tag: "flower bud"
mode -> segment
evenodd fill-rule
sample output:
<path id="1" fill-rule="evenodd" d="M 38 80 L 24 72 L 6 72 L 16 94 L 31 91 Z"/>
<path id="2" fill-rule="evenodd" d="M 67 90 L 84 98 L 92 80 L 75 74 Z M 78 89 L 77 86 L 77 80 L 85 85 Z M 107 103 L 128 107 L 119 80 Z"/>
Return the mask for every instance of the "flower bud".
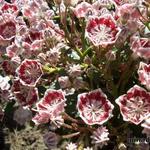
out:
<path id="1" fill-rule="evenodd" d="M 64 5 L 67 6 L 71 5 L 71 0 L 64 0 Z"/>
<path id="2" fill-rule="evenodd" d="M 80 65 L 75 65 L 75 64 L 71 66 L 70 66 L 68 71 L 71 78 L 72 77 L 73 78 L 81 75 L 82 71 Z"/>
<path id="3" fill-rule="evenodd" d="M 116 60 L 116 53 L 115 52 L 110 50 L 110 51 L 107 52 L 106 55 L 105 55 L 108 60 L 112 61 Z"/>
<path id="4" fill-rule="evenodd" d="M 59 82 L 61 88 L 66 88 L 70 87 L 71 83 L 68 76 L 62 76 L 58 78 L 58 82 Z"/>
<path id="5" fill-rule="evenodd" d="M 92 61 L 90 57 L 88 56 L 87 55 L 84 59 L 84 63 L 90 65 L 91 65 Z"/>
<path id="6" fill-rule="evenodd" d="M 72 6 L 76 5 L 79 1 L 80 0 L 64 0 L 65 7 L 66 6 L 72 5 Z"/>
<path id="7" fill-rule="evenodd" d="M 62 1 L 63 0 L 54 0 L 54 2 L 58 5 L 60 5 Z"/>

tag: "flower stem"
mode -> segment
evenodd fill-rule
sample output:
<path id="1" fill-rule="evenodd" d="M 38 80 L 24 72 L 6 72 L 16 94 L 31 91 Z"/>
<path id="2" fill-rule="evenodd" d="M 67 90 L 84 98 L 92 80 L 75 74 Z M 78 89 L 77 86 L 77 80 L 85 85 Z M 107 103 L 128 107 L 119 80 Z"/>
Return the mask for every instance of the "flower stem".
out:
<path id="1" fill-rule="evenodd" d="M 78 132 L 74 133 L 65 135 L 62 135 L 63 140 L 64 139 L 67 139 L 80 135 L 80 132 Z"/>

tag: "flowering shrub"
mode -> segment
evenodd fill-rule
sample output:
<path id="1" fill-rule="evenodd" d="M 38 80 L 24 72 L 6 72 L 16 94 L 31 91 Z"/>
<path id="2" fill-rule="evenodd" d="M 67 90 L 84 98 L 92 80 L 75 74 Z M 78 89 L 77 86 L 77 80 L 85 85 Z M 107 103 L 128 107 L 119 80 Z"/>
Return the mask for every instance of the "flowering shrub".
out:
<path id="1" fill-rule="evenodd" d="M 23 0 L 12 0 L 10 1 L 0 0 L 0 100 L 1 104 L 0 111 L 0 121 L 4 128 L 17 133 L 30 127 L 29 129 L 39 130 L 43 138 L 43 143 L 47 149 L 86 150 L 97 150 L 99 149 L 110 150 L 114 149 L 123 150 L 127 149 L 148 150 L 150 141 L 145 140 L 150 137 L 150 0 Z M 145 142 L 133 141 L 128 140 L 135 137 L 140 138 L 144 138 Z M 9 148 L 13 150 L 15 144 L 11 143 Z M 36 140 L 30 144 L 34 150 L 34 144 Z M 25 144 L 22 149 L 27 149 Z"/>

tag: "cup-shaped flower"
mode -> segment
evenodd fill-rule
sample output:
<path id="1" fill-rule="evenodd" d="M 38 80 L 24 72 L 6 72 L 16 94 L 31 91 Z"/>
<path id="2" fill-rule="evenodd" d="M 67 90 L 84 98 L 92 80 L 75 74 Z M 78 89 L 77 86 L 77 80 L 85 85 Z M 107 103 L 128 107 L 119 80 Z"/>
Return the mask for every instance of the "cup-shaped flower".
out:
<path id="1" fill-rule="evenodd" d="M 150 57 L 150 39 L 148 38 L 142 38 L 137 35 L 136 35 L 132 37 L 131 40 L 131 49 L 136 55 L 145 59 L 148 59 L 149 61 Z"/>
<path id="2" fill-rule="evenodd" d="M 80 117 L 83 119 L 86 124 L 91 125 L 98 124 L 102 124 L 107 121 L 111 116 L 112 118 L 112 111 L 114 107 L 107 98 L 107 96 L 103 93 L 101 89 L 97 89 L 97 90 L 92 91 L 88 93 L 79 94 L 78 97 L 77 108 L 79 112 Z"/>
<path id="3" fill-rule="evenodd" d="M 141 83 L 141 84 L 145 85 L 149 90 L 150 88 L 150 63 L 149 65 L 142 62 L 140 62 L 139 69 L 138 70 L 139 80 Z"/>
<path id="4" fill-rule="evenodd" d="M 53 121 L 55 117 L 56 118 L 61 115 L 62 112 L 64 112 L 65 102 L 66 101 L 64 92 L 61 90 L 56 90 L 48 89 L 45 93 L 44 97 L 36 104 L 38 113 L 32 120 L 37 124 L 46 123 L 50 121 L 50 120 Z"/>
<path id="5" fill-rule="evenodd" d="M 41 77 L 43 73 L 42 70 L 41 64 L 36 60 L 33 60 L 25 59 L 17 69 L 16 71 L 20 80 L 20 82 L 24 85 L 31 86 L 35 86 L 38 81 Z"/>
<path id="6" fill-rule="evenodd" d="M 40 115 L 38 112 L 32 119 L 32 121 L 37 125 L 47 123 L 49 122 L 49 114 L 46 112 L 40 112 Z"/>
<path id="7" fill-rule="evenodd" d="M 146 91 L 146 90 L 141 87 L 137 85 L 135 85 L 135 86 L 128 90 L 127 93 L 128 94 L 125 94 L 116 99 L 116 103 L 119 105 L 122 116 L 124 121 L 128 121 L 133 123 L 137 125 L 141 123 L 145 118 L 147 118 L 150 113 L 150 93 Z"/>
<path id="8" fill-rule="evenodd" d="M 0 26 L 0 39 L 5 41 L 6 40 L 10 40 L 15 37 L 16 33 L 16 25 L 14 21 L 9 20 L 9 21 L 1 23 Z"/>
<path id="9" fill-rule="evenodd" d="M 2 5 L 1 9 L 2 13 L 8 13 L 12 14 L 16 16 L 18 15 L 19 10 L 17 6 L 18 5 L 12 4 L 6 2 Z"/>
<path id="10" fill-rule="evenodd" d="M 117 27 L 116 23 L 112 16 L 108 14 L 109 15 L 104 15 L 100 17 L 96 17 L 91 19 L 90 18 L 87 24 L 86 31 L 86 35 L 89 40 L 96 46 L 106 46 L 110 44 L 114 44 L 120 32 L 121 31 L 119 27 Z"/>
<path id="11" fill-rule="evenodd" d="M 16 79 L 16 81 L 15 79 L 11 88 L 11 90 L 13 94 L 17 100 L 20 105 L 23 106 L 30 106 L 36 102 L 39 98 L 38 96 L 38 92 L 37 88 L 33 87 L 30 87 L 22 85 L 22 83 L 18 80 L 20 79 Z"/>

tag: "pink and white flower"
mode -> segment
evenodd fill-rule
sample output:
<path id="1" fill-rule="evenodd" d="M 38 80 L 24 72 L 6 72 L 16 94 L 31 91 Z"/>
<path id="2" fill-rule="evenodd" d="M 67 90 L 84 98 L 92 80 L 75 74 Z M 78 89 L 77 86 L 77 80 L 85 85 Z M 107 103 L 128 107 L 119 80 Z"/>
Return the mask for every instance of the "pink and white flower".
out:
<path id="1" fill-rule="evenodd" d="M 40 115 L 38 112 L 34 117 L 33 119 L 32 117 L 32 121 L 37 125 L 47 123 L 49 122 L 49 114 L 45 112 L 40 112 Z"/>
<path id="2" fill-rule="evenodd" d="M 82 74 L 82 70 L 80 65 L 79 64 L 75 65 L 77 64 L 72 64 L 74 65 L 70 65 L 69 68 L 68 72 L 71 78 L 72 77 L 73 78 L 81 75 Z"/>
<path id="3" fill-rule="evenodd" d="M 55 117 L 51 118 L 50 125 L 51 123 L 51 125 L 54 129 L 59 128 L 64 124 L 64 120 L 62 116 L 59 116 Z"/>
<path id="4" fill-rule="evenodd" d="M 104 8 L 108 8 L 110 6 L 114 5 L 116 8 L 117 6 L 114 0 L 99 0 L 95 1 L 92 5 L 93 5 L 93 9 L 94 7 L 97 11 L 100 10 L 100 9 L 106 7 Z"/>
<path id="5" fill-rule="evenodd" d="M 109 141 L 109 137 L 108 136 L 109 134 L 108 129 L 105 129 L 107 128 L 102 126 L 100 127 L 95 131 L 94 130 L 92 137 L 91 135 L 92 141 L 92 143 L 102 148 L 104 145 L 107 145 L 107 141 Z"/>
<path id="6" fill-rule="evenodd" d="M 15 75 L 15 72 L 17 65 L 14 61 L 4 60 L 1 65 L 1 67 L 2 67 L 4 72 L 6 73 L 4 74 L 11 75 Z"/>
<path id="7" fill-rule="evenodd" d="M 1 8 L 2 13 L 7 13 L 12 14 L 16 16 L 18 15 L 19 10 L 17 6 L 18 5 L 8 3 L 6 2 L 5 1 Z"/>
<path id="8" fill-rule="evenodd" d="M 146 64 L 142 62 L 141 61 L 139 67 L 138 71 L 139 79 L 141 83 L 141 84 L 145 85 L 149 90 L 150 88 L 150 64 Z"/>
<path id="9" fill-rule="evenodd" d="M 131 39 L 131 49 L 134 53 L 140 57 L 147 59 L 150 59 L 150 39 L 148 38 L 141 38 L 137 35 L 134 35 Z"/>
<path id="10" fill-rule="evenodd" d="M 133 20 L 135 22 L 139 24 L 139 19 L 142 17 L 141 14 L 137 8 L 137 5 L 133 3 L 131 4 L 126 3 L 126 4 L 123 5 L 118 8 L 117 12 L 117 16 L 121 19 L 123 23 Z"/>
<path id="11" fill-rule="evenodd" d="M 58 81 L 61 88 L 63 89 L 67 88 L 71 86 L 71 83 L 68 76 L 62 76 L 58 78 Z"/>
<path id="12" fill-rule="evenodd" d="M 65 102 L 66 101 L 64 92 L 61 90 L 56 90 L 48 89 L 45 94 L 43 98 L 36 104 L 38 113 L 32 120 L 37 124 L 46 123 L 50 121 L 50 120 L 53 121 L 55 117 L 56 118 L 61 115 L 62 112 L 64 112 Z"/>
<path id="13" fill-rule="evenodd" d="M 11 90 L 13 94 L 18 101 L 18 103 L 22 106 L 30 106 L 36 102 L 39 98 L 38 96 L 38 92 L 37 88 L 25 86 L 23 85 L 22 84 L 19 80 L 20 79 L 15 79 L 17 80 L 14 80 Z"/>
<path id="14" fill-rule="evenodd" d="M 100 90 L 102 89 L 99 89 L 92 91 L 88 93 L 79 94 L 78 97 L 77 108 L 79 112 L 80 117 L 84 120 L 85 123 L 91 125 L 98 124 L 102 124 L 107 121 L 111 116 L 112 118 L 112 111 L 114 107 L 108 100 L 106 95 Z"/>
<path id="15" fill-rule="evenodd" d="M 42 75 L 43 74 L 41 64 L 36 60 L 25 59 L 17 69 L 17 71 L 16 71 L 20 80 L 20 82 L 24 85 L 31 86 L 35 86 L 37 82 L 38 82 Z"/>
<path id="16" fill-rule="evenodd" d="M 13 43 L 7 47 L 6 50 L 7 56 L 11 58 L 17 56 L 20 51 L 20 49 L 16 46 L 17 45 Z"/>
<path id="17" fill-rule="evenodd" d="M 90 18 L 87 24 L 86 31 L 86 35 L 89 40 L 96 46 L 106 46 L 110 44 L 114 44 L 120 32 L 120 28 L 118 27 L 117 26 L 115 21 L 111 15 L 104 15 L 100 17 L 96 17 L 91 19 Z"/>
<path id="18" fill-rule="evenodd" d="M 47 60 L 52 66 L 56 66 L 59 61 L 61 52 L 60 51 L 59 46 L 58 48 L 57 46 L 53 48 L 46 52 Z"/>
<path id="19" fill-rule="evenodd" d="M 1 21 L 0 26 L 0 41 L 9 41 L 15 37 L 16 33 L 16 28 L 17 30 L 16 23 L 13 16 L 9 14 L 3 14 L 0 19 L 1 20 L 2 20 L 4 21 Z"/>
<path id="20" fill-rule="evenodd" d="M 7 76 L 4 77 L 0 75 L 0 89 L 3 90 L 9 90 L 10 86 L 10 84 L 8 83 L 10 80 L 11 79 Z"/>
<path id="21" fill-rule="evenodd" d="M 116 2 L 117 5 L 123 5 L 123 4 L 137 4 L 140 0 L 114 0 Z M 142 1 L 142 0 L 141 1 Z"/>
<path id="22" fill-rule="evenodd" d="M 150 93 L 146 91 L 146 90 L 141 87 L 140 87 L 137 85 L 135 85 L 135 86 L 128 90 L 127 94 L 125 94 L 116 99 L 116 103 L 119 105 L 122 116 L 124 121 L 128 121 L 133 123 L 137 125 L 141 123 L 150 113 Z"/>
<path id="23" fill-rule="evenodd" d="M 92 5 L 86 2 L 82 2 L 76 6 L 73 10 L 75 15 L 76 15 L 77 18 L 84 18 L 90 13 L 88 12 L 92 12 Z"/>

